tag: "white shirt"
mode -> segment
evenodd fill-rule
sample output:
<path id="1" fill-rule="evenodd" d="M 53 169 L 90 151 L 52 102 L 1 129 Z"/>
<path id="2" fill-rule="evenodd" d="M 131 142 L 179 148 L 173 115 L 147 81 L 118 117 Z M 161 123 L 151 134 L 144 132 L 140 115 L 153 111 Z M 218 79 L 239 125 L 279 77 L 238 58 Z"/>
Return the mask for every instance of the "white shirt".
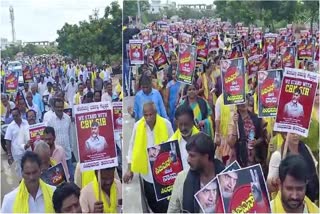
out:
<path id="1" fill-rule="evenodd" d="M 38 123 L 40 122 L 40 118 L 42 118 L 42 111 L 41 113 L 39 106 L 34 103 L 33 102 L 31 107 L 28 103 L 27 101 L 27 108 L 30 109 L 34 110 L 36 113 L 36 122 Z"/>
<path id="2" fill-rule="evenodd" d="M 45 213 L 45 208 L 44 199 L 41 188 L 39 186 L 35 199 L 30 195 L 29 196 L 28 204 L 29 206 L 29 213 Z M 1 213 L 13 213 L 13 208 L 14 204 L 19 188 L 18 186 L 17 188 L 5 195 L 3 201 L 1 211 Z M 56 188 L 56 187 L 49 185 L 48 185 L 54 192 Z"/>
<path id="3" fill-rule="evenodd" d="M 85 95 L 89 92 L 88 88 L 85 88 L 83 91 L 83 95 Z M 91 87 L 90 91 L 93 93 L 94 91 Z"/>
<path id="4" fill-rule="evenodd" d="M 53 83 L 52 84 L 56 81 L 50 76 L 48 77 L 44 77 L 44 82 L 48 83 L 49 82 Z"/>
<path id="5" fill-rule="evenodd" d="M 41 96 L 42 97 L 44 93 L 47 89 L 47 85 L 46 82 L 42 83 L 40 83 L 42 82 L 38 83 L 38 91 Z"/>
<path id="6" fill-rule="evenodd" d="M 50 120 L 46 122 L 46 126 L 50 126 L 54 128 L 56 136 L 56 144 L 57 144 L 63 147 L 64 150 L 66 155 L 66 160 L 72 159 L 71 158 L 71 151 L 72 151 L 70 138 L 71 134 L 70 132 L 71 124 L 71 120 L 69 116 L 65 113 L 63 113 L 62 119 L 60 119 L 55 115 L 57 114 L 52 115 L 51 119 Z"/>
<path id="7" fill-rule="evenodd" d="M 134 125 L 132 134 L 131 138 L 129 142 L 129 146 L 128 155 L 127 160 L 128 158 L 128 163 L 131 163 L 132 158 L 132 154 L 133 148 L 135 142 L 135 138 L 138 121 Z M 145 124 L 147 131 L 146 130 L 147 136 L 147 147 L 145 151 L 147 154 L 147 148 L 151 147 L 155 145 L 154 143 L 155 141 L 154 132 L 152 131 L 151 130 L 149 126 Z M 149 161 L 148 164 L 148 174 L 146 175 L 141 174 L 142 178 L 146 181 L 150 183 L 154 183 L 153 180 L 151 168 Z M 166 119 L 165 120 L 169 136 L 170 138 L 173 134 L 173 130 L 170 122 Z"/>
<path id="8" fill-rule="evenodd" d="M 110 71 L 108 70 L 103 70 L 103 81 L 109 81 L 110 79 Z"/>
<path id="9" fill-rule="evenodd" d="M 44 123 L 46 123 L 44 124 L 48 123 L 49 119 L 50 121 L 51 119 L 55 114 L 52 110 L 47 111 L 44 115 L 43 122 Z"/>
<path id="10" fill-rule="evenodd" d="M 304 112 L 303 107 L 298 101 L 296 104 L 291 101 L 290 102 L 286 104 L 284 110 L 287 115 L 287 116 L 295 118 L 303 117 L 304 116 Z"/>
<path id="11" fill-rule="evenodd" d="M 102 95 L 101 99 L 102 103 L 103 101 L 112 102 L 112 97 L 106 92 L 105 91 Z"/>
<path id="12" fill-rule="evenodd" d="M 73 87 L 71 82 L 69 82 L 66 86 L 64 90 L 66 91 L 66 95 L 69 105 L 73 106 L 73 100 L 78 88 L 77 84 L 75 83 L 74 83 Z"/>
<path id="13" fill-rule="evenodd" d="M 101 152 L 108 146 L 106 141 L 104 137 L 102 136 L 93 137 L 91 136 L 90 138 L 86 140 L 85 145 L 86 143 L 86 149 L 93 153 Z"/>
<path id="14" fill-rule="evenodd" d="M 24 146 L 30 138 L 28 130 L 29 129 L 29 125 L 27 121 L 23 119 L 22 118 L 22 122 L 20 126 L 20 128 L 14 120 L 8 125 L 5 136 L 5 140 L 10 140 L 11 142 L 11 149 L 12 155 L 14 160 L 17 160 L 21 158 L 21 157 L 25 152 Z"/>

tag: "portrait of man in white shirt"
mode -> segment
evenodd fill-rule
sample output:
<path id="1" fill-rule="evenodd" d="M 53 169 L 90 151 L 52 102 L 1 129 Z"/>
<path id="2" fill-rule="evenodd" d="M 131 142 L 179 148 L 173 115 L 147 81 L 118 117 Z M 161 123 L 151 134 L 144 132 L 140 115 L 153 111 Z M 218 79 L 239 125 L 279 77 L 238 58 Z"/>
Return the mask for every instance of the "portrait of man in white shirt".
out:
<path id="1" fill-rule="evenodd" d="M 93 122 L 91 128 L 91 135 L 89 139 L 87 139 L 85 143 L 87 152 L 90 153 L 96 153 L 104 151 L 108 146 L 108 145 L 104 137 L 99 135 L 99 125 L 97 122 Z"/>
<path id="2" fill-rule="evenodd" d="M 299 88 L 296 88 L 294 91 L 294 93 L 291 101 L 286 104 L 285 105 L 284 110 L 285 116 L 295 118 L 299 118 L 304 116 L 304 111 L 303 106 L 299 103 L 300 95 L 301 97 L 301 92 Z"/>

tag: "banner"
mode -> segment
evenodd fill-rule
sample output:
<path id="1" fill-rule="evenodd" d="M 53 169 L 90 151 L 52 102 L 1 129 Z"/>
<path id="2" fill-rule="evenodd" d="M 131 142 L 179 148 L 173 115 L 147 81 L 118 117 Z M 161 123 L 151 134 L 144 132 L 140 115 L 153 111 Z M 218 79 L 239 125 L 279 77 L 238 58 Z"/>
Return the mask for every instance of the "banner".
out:
<path id="1" fill-rule="evenodd" d="M 192 36 L 189 34 L 185 33 L 181 33 L 179 36 L 179 42 L 180 44 L 184 43 L 187 44 L 191 44 L 192 42 Z"/>
<path id="2" fill-rule="evenodd" d="M 319 77 L 317 73 L 305 71 L 305 70 L 289 68 L 285 68 L 281 88 L 279 99 L 276 121 L 274 127 L 274 131 L 294 133 L 306 137 L 308 136 L 308 132 L 310 121 L 311 114 L 317 88 Z"/>
<path id="3" fill-rule="evenodd" d="M 208 42 L 207 38 L 204 38 L 204 37 L 198 42 L 197 43 L 197 62 L 199 62 L 203 63 L 207 61 L 208 53 Z"/>
<path id="4" fill-rule="evenodd" d="M 278 70 L 259 71 L 258 74 L 258 115 L 260 118 L 263 117 L 275 117 L 277 113 L 278 100 L 280 92 L 281 87 L 282 73 L 282 69 Z"/>
<path id="5" fill-rule="evenodd" d="M 231 47 L 232 51 L 231 52 L 230 59 L 241 58 L 243 56 L 242 49 L 242 43 L 241 41 L 237 41 L 232 43 L 231 42 Z"/>
<path id="6" fill-rule="evenodd" d="M 161 37 L 160 41 L 160 45 L 163 47 L 164 53 L 165 51 L 166 56 L 169 56 L 169 36 L 161 36 L 160 39 Z"/>
<path id="7" fill-rule="evenodd" d="M 68 116 L 72 117 L 72 108 L 66 108 L 68 109 L 64 109 L 63 112 L 67 114 Z"/>
<path id="8" fill-rule="evenodd" d="M 194 196 L 202 211 L 202 213 L 224 213 L 224 210 L 222 202 L 222 198 L 219 190 L 219 186 L 217 181 L 217 177 L 215 177 L 215 178 L 197 192 Z M 220 173 L 222 173 L 226 172 L 240 169 L 240 166 L 237 161 L 235 161 L 231 164 Z"/>
<path id="9" fill-rule="evenodd" d="M 45 127 L 46 127 L 44 123 L 37 123 L 39 124 L 30 125 L 29 128 L 29 132 L 31 144 L 32 152 L 34 149 L 34 148 L 38 141 L 42 140 L 44 135 L 44 131 Z"/>
<path id="10" fill-rule="evenodd" d="M 245 102 L 245 77 L 244 58 L 237 58 L 239 59 L 223 60 L 222 60 L 220 64 L 221 68 L 222 86 L 224 99 L 224 104 L 227 105 L 237 104 L 241 104 Z"/>
<path id="11" fill-rule="evenodd" d="M 298 60 L 312 60 L 313 54 L 313 42 L 309 40 L 310 41 L 302 40 L 298 46 L 298 49 L 297 54 Z"/>
<path id="12" fill-rule="evenodd" d="M 287 28 L 280 28 L 279 30 L 279 34 L 282 38 L 282 36 L 287 36 Z"/>
<path id="13" fill-rule="evenodd" d="M 144 43 L 152 42 L 151 41 L 151 35 L 152 31 L 148 29 L 144 29 L 146 30 L 141 30 L 140 33 L 140 38 L 143 42 Z"/>
<path id="14" fill-rule="evenodd" d="M 272 34 L 268 34 L 270 35 L 266 35 L 264 39 L 264 53 L 275 54 L 276 54 L 277 50 L 277 36 Z"/>
<path id="15" fill-rule="evenodd" d="M 260 62 L 263 56 L 264 55 L 254 55 L 256 56 L 252 56 L 248 58 L 248 74 L 249 78 L 253 78 L 251 77 L 255 76 L 259 69 Z"/>
<path id="16" fill-rule="evenodd" d="M 193 82 L 194 75 L 196 64 L 196 46 L 189 45 L 185 44 L 179 44 L 178 61 L 178 65 L 177 80 L 184 83 L 188 84 L 192 84 Z"/>
<path id="17" fill-rule="evenodd" d="M 174 182 L 179 172 L 183 170 L 183 168 L 179 146 L 177 139 L 176 141 L 172 141 L 168 142 L 155 146 L 151 147 L 147 149 L 149 162 L 151 167 L 154 184 L 154 188 L 156 196 L 157 201 L 165 199 L 171 195 L 172 190 Z"/>
<path id="18" fill-rule="evenodd" d="M 66 176 L 64 171 L 62 163 L 58 163 L 58 164 L 50 168 L 41 174 L 40 178 L 47 184 L 50 185 L 54 186 L 58 186 L 61 184 L 65 182 L 67 182 Z"/>
<path id="19" fill-rule="evenodd" d="M 208 49 L 209 47 L 209 52 L 213 51 L 214 50 L 219 48 L 219 38 L 217 33 L 212 33 L 210 34 L 209 35 L 209 44 Z"/>
<path id="20" fill-rule="evenodd" d="M 158 46 L 154 48 L 153 60 L 156 67 L 158 71 L 160 71 L 162 70 L 169 65 L 168 58 L 167 60 L 166 54 L 164 50 L 162 45 Z"/>
<path id="21" fill-rule="evenodd" d="M 254 28 L 254 36 L 255 42 L 256 42 L 260 43 L 262 39 L 262 28 Z"/>
<path id="22" fill-rule="evenodd" d="M 225 213 L 271 213 L 271 211 L 269 195 L 264 176 L 260 165 L 254 165 L 249 167 L 248 167 L 223 173 L 217 175 L 217 178 L 219 186 L 219 191 L 221 192 L 223 205 Z"/>
<path id="23" fill-rule="evenodd" d="M 292 47 L 287 47 L 286 51 L 285 52 L 282 57 L 283 68 L 287 67 L 292 68 L 296 67 L 295 66 L 295 48 L 291 46 Z"/>
<path id="24" fill-rule="evenodd" d="M 95 170 L 113 167 L 117 166 L 118 162 L 116 150 L 116 146 L 114 140 L 114 136 L 112 120 L 112 109 L 111 105 L 107 102 L 100 102 L 96 103 L 89 103 L 77 105 L 74 108 L 77 136 L 78 147 L 80 166 L 81 171 Z"/>
<path id="25" fill-rule="evenodd" d="M 29 83 L 33 82 L 33 74 L 29 66 L 26 66 L 23 70 L 23 77 L 24 83 Z"/>
<path id="26" fill-rule="evenodd" d="M 40 69 L 38 65 L 36 65 L 33 69 L 33 74 L 35 77 L 39 77 L 40 75 Z"/>
<path id="27" fill-rule="evenodd" d="M 129 51 L 130 63 L 133 64 L 144 64 L 144 60 L 143 45 L 142 47 L 143 41 L 141 40 L 129 40 Z"/>
<path id="28" fill-rule="evenodd" d="M 19 73 L 17 72 L 9 72 L 7 75 L 6 73 L 4 87 L 5 89 L 5 93 L 12 93 L 17 92 L 18 86 L 18 77 Z"/>
<path id="29" fill-rule="evenodd" d="M 307 30 L 300 30 L 300 38 L 301 40 L 308 39 L 310 32 Z"/>

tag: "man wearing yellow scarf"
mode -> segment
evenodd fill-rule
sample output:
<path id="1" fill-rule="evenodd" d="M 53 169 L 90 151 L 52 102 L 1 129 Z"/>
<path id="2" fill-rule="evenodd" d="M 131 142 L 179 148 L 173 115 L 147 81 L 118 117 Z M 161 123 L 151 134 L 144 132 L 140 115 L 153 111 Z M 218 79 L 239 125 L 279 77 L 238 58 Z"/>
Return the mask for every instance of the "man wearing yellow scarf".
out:
<path id="1" fill-rule="evenodd" d="M 306 193 L 307 179 L 308 181 L 307 172 L 308 166 L 304 159 L 298 155 L 290 155 L 281 161 L 279 168 L 280 190 L 274 200 L 271 201 L 271 212 L 274 213 L 319 213 L 319 208 L 305 195 Z"/>
<path id="2" fill-rule="evenodd" d="M 84 87 L 83 83 L 79 83 L 78 86 L 78 92 L 74 95 L 74 99 L 73 101 L 74 105 L 77 105 L 82 104 L 83 100 L 84 92 Z"/>
<path id="3" fill-rule="evenodd" d="M 123 179 L 125 183 L 129 183 L 133 177 L 133 173 L 140 173 L 143 180 L 144 190 L 144 195 L 147 199 L 149 206 L 153 212 L 157 212 L 166 213 L 168 205 L 168 201 L 164 200 L 157 202 L 154 191 L 152 174 L 150 164 L 148 160 L 147 148 L 156 145 L 166 142 L 173 133 L 173 130 L 170 122 L 166 119 L 161 117 L 157 114 L 156 107 L 153 101 L 147 101 L 143 106 L 143 116 L 140 120 L 136 122 L 133 128 L 132 136 L 129 143 L 128 160 L 128 169 Z"/>
<path id="4" fill-rule="evenodd" d="M 17 188 L 11 192 L 5 195 L 3 201 L 2 206 L 1 213 L 54 213 L 52 198 L 55 187 L 45 184 L 40 178 L 41 173 L 40 169 L 40 165 L 41 161 L 38 155 L 30 151 L 27 151 L 22 158 L 21 162 L 22 170 L 22 180 Z"/>
<path id="5" fill-rule="evenodd" d="M 180 105 L 176 110 L 175 114 L 175 118 L 177 123 L 178 128 L 174 134 L 169 140 L 170 141 L 178 140 L 181 156 L 183 167 L 184 170 L 189 169 L 189 165 L 187 160 L 188 158 L 188 153 L 186 149 L 186 145 L 188 140 L 194 135 L 198 133 L 199 133 L 199 131 L 194 124 L 194 116 L 193 111 L 190 106 L 186 105 Z"/>
<path id="6" fill-rule="evenodd" d="M 99 194 L 98 170 L 95 171 L 95 175 L 92 182 L 87 185 L 81 190 L 80 199 L 80 203 L 82 210 L 82 212 L 87 213 L 119 213 L 121 204 L 118 203 L 122 201 L 122 191 L 121 182 L 114 178 L 115 168 L 100 169 L 100 173 L 101 179 L 100 178 L 101 187 L 101 191 Z"/>

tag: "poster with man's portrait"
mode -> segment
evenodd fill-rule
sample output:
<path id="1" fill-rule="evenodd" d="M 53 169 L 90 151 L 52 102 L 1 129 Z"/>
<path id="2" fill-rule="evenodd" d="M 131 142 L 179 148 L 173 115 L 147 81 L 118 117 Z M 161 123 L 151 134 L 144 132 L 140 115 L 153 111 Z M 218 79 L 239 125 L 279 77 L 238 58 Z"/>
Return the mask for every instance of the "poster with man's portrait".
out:
<path id="1" fill-rule="evenodd" d="M 179 172 L 183 170 L 182 160 L 181 159 L 181 155 L 178 142 L 176 139 L 175 141 L 171 141 L 150 147 L 147 150 L 149 163 L 150 163 L 154 184 L 154 188 L 156 196 L 157 201 L 163 200 L 170 196 L 172 192 L 174 182 Z"/>
<path id="2" fill-rule="evenodd" d="M 108 102 L 100 102 L 96 103 L 91 103 L 81 104 L 74 107 L 77 136 L 78 150 L 79 154 L 80 166 L 81 171 L 102 169 L 105 168 L 113 167 L 118 165 L 116 149 L 116 145 L 114 141 L 114 132 L 112 114 L 112 105 Z"/>
<path id="3" fill-rule="evenodd" d="M 285 68 L 283 76 L 282 82 L 277 111 L 276 121 L 274 127 L 274 131 L 294 133 L 302 136 L 307 137 L 310 123 L 311 114 L 316 92 L 319 79 L 319 74 L 312 72 L 307 71 L 300 69 L 289 68 Z"/>
<path id="4" fill-rule="evenodd" d="M 141 40 L 129 40 L 129 53 L 130 63 L 135 65 L 136 64 L 143 64 L 144 62 L 143 44 L 143 41 Z"/>
<path id="5" fill-rule="evenodd" d="M 265 178 L 264 178 L 260 164 L 252 166 L 219 174 L 217 177 L 219 188 L 220 193 L 221 193 L 224 210 L 225 213 L 271 213 L 269 194 L 266 185 Z"/>

